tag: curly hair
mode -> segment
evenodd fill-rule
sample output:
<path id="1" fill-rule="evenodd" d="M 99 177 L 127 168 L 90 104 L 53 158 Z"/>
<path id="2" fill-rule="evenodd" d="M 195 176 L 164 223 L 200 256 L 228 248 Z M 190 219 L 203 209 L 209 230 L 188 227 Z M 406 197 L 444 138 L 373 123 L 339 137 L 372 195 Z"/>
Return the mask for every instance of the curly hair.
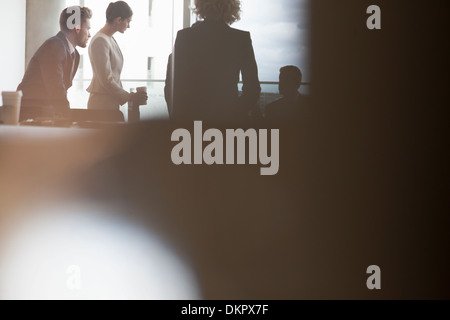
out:
<path id="1" fill-rule="evenodd" d="M 241 5 L 240 0 L 195 0 L 195 7 L 193 11 L 197 16 L 204 19 L 209 16 L 216 16 L 222 20 L 226 23 L 230 25 L 240 19 Z"/>

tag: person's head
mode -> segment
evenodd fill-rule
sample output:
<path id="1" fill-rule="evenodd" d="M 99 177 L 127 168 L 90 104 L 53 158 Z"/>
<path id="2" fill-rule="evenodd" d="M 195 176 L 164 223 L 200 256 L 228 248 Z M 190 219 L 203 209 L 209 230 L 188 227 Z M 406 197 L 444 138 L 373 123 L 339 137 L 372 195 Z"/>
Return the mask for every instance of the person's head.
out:
<path id="1" fill-rule="evenodd" d="M 63 10 L 60 16 L 60 30 L 67 35 L 70 35 L 70 38 L 75 42 L 76 46 L 81 46 L 79 47 L 85 48 L 90 37 L 91 37 L 90 32 L 91 25 L 90 24 L 90 20 L 92 17 L 92 12 L 88 7 L 73 6 Z"/>
<path id="2" fill-rule="evenodd" d="M 241 5 L 239 0 L 195 0 L 195 4 L 194 13 L 199 17 L 203 19 L 208 18 L 216 20 L 221 20 L 230 25 L 240 19 Z"/>
<path id="3" fill-rule="evenodd" d="M 295 66 L 285 66 L 280 69 L 279 82 L 279 90 L 280 94 L 285 95 L 291 95 L 297 92 L 301 85 L 302 79 L 302 74 L 299 68 Z"/>
<path id="4" fill-rule="evenodd" d="M 116 1 L 118 2 L 110 3 L 106 11 L 106 17 L 107 23 L 114 27 L 118 32 L 123 33 L 130 27 L 131 19 L 132 21 L 133 12 L 129 5 L 123 1 Z"/>

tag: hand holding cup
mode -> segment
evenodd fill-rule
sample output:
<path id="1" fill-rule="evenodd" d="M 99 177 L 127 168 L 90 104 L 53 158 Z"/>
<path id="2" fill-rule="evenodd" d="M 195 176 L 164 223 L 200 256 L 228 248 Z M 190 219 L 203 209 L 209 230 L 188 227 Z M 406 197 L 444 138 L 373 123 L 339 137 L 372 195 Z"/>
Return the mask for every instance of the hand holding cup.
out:
<path id="1" fill-rule="evenodd" d="M 136 105 L 146 105 L 147 103 L 148 98 L 147 91 L 147 87 L 139 87 L 135 89 L 137 91 L 134 97 L 135 100 L 134 101 Z"/>

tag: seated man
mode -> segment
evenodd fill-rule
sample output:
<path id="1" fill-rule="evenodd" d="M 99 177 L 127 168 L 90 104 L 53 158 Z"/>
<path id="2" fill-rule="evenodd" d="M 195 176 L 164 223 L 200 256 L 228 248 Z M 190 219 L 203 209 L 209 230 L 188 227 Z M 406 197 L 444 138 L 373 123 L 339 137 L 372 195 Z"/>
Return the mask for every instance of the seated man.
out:
<path id="1" fill-rule="evenodd" d="M 285 66 L 280 69 L 279 82 L 279 92 L 283 97 L 267 105 L 265 113 L 266 119 L 271 122 L 284 123 L 291 123 L 296 122 L 301 118 L 301 114 L 305 111 L 306 105 L 306 98 L 298 91 L 301 85 L 302 79 L 302 74 L 299 68 L 292 66 Z"/>
<path id="2" fill-rule="evenodd" d="M 68 116 L 70 109 L 70 104 L 67 97 L 67 91 L 72 85 L 72 81 L 77 71 L 80 58 L 80 56 L 76 48 L 77 46 L 85 48 L 90 37 L 90 20 L 92 16 L 91 10 L 86 7 L 72 7 L 64 9 L 60 16 L 60 32 L 55 36 L 47 40 L 36 52 L 29 63 L 22 81 L 16 90 L 22 90 L 23 94 L 22 103 L 21 120 L 41 114 L 43 110 L 47 110 L 47 115 L 53 114 L 57 115 Z"/>

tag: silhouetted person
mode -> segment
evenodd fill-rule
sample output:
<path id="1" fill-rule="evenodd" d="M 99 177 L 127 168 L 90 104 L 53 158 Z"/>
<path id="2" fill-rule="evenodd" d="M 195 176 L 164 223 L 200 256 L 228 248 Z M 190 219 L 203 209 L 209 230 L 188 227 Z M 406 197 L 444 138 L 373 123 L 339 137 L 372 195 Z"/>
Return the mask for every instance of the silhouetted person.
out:
<path id="1" fill-rule="evenodd" d="M 266 119 L 271 122 L 282 123 L 291 123 L 296 122 L 301 119 L 301 117 L 307 107 L 307 99 L 298 91 L 301 85 L 302 79 L 302 74 L 299 68 L 295 66 L 285 66 L 280 69 L 279 82 L 279 92 L 283 97 L 267 105 L 265 112 Z"/>
<path id="2" fill-rule="evenodd" d="M 257 66 L 249 32 L 234 29 L 228 26 L 240 18 L 240 3 L 232 0 L 196 0 L 194 12 L 205 21 L 190 27 L 179 31 L 176 40 L 174 54 L 174 83 L 173 100 L 168 97 L 170 115 L 172 119 L 189 121 L 196 120 L 212 121 L 222 123 L 229 123 L 246 119 L 250 110 L 256 108 L 261 89 L 259 83 Z M 239 97 L 238 84 L 241 73 L 243 84 L 242 95 Z"/>
<path id="3" fill-rule="evenodd" d="M 60 32 L 55 36 L 49 39 L 39 48 L 30 61 L 22 81 L 16 90 L 22 90 L 23 94 L 22 103 L 22 113 L 26 112 L 26 109 L 37 108 L 42 108 L 50 110 L 54 114 L 68 115 L 70 108 L 70 104 L 67 97 L 67 91 L 71 86 L 79 65 L 80 56 L 76 48 L 77 46 L 85 48 L 90 37 L 90 20 L 92 16 L 91 10 L 86 7 L 70 7 L 70 9 L 64 9 L 60 16 Z M 80 12 L 80 19 L 74 19 L 74 15 Z M 72 23 L 79 21 L 81 25 L 76 25 Z M 23 113 L 21 117 L 23 120 Z"/>

